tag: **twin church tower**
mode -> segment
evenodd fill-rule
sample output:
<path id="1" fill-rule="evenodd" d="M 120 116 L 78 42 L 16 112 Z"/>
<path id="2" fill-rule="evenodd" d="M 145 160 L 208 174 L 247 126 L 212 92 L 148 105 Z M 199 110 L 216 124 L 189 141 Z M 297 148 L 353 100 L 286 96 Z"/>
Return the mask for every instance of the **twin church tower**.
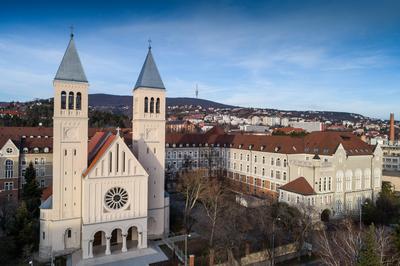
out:
<path id="1" fill-rule="evenodd" d="M 41 205 L 40 220 L 40 257 L 48 258 L 80 251 L 85 259 L 144 248 L 147 248 L 147 239 L 159 238 L 169 232 L 169 198 L 165 196 L 164 186 L 165 142 L 165 116 L 166 109 L 165 88 L 153 58 L 150 46 L 133 92 L 132 146 L 126 144 L 125 140 L 119 135 L 119 129 L 115 132 L 96 132 L 92 138 L 88 139 L 88 94 L 89 84 L 83 69 L 72 33 L 71 38 L 63 58 L 53 82 L 54 89 L 53 144 L 53 180 L 52 195 Z"/>

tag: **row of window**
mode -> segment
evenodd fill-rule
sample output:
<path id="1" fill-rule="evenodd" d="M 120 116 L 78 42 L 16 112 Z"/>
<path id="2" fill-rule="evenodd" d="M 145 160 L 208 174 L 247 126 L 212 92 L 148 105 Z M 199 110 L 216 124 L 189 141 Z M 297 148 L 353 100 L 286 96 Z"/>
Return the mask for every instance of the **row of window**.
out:
<path id="1" fill-rule="evenodd" d="M 271 170 L 270 173 L 270 177 L 273 178 L 279 179 L 283 178 L 283 180 L 286 180 L 287 176 L 287 173 L 285 172 Z M 261 171 L 255 167 L 254 168 L 253 174 L 258 175 L 266 176 L 266 173 L 265 168 L 261 168 Z M 243 165 L 241 164 L 239 164 L 239 169 L 237 169 L 237 167 L 236 163 L 233 163 L 233 170 L 238 170 L 243 172 Z M 246 165 L 246 172 L 249 173 L 250 173 L 250 169 L 249 165 Z M 230 164 L 228 161 L 228 166 L 229 168 Z M 282 172 L 282 176 L 281 174 Z"/>
<path id="2" fill-rule="evenodd" d="M 81 108 L 82 96 L 80 92 L 77 93 L 75 98 L 74 92 L 69 92 L 68 95 L 68 109 L 71 110 L 81 110 Z M 67 109 L 67 93 L 64 91 L 62 91 L 61 94 L 61 109 Z"/>
<path id="3" fill-rule="evenodd" d="M 147 113 L 160 113 L 160 98 L 158 98 L 155 100 L 152 96 L 150 99 L 150 106 L 149 103 L 149 98 L 147 97 L 145 97 L 144 102 L 144 112 Z"/>
<path id="4" fill-rule="evenodd" d="M 281 160 L 280 158 L 276 158 L 276 160 L 272 157 L 271 156 L 270 165 L 273 166 L 281 166 L 282 164 Z M 266 162 L 266 157 L 264 156 L 262 156 L 261 161 L 262 164 L 265 164 Z M 287 161 L 285 158 L 283 161 L 283 167 L 287 167 Z M 248 153 L 246 156 L 246 161 L 250 161 L 250 156 Z M 256 154 L 254 157 L 254 163 L 257 163 L 258 159 Z M 243 160 L 243 155 L 241 152 L 239 155 L 240 160 Z M 237 159 L 236 153 L 233 153 L 233 159 Z M 228 156 L 229 158 L 229 155 Z"/>
<path id="5" fill-rule="evenodd" d="M 258 178 L 254 178 L 252 181 L 251 178 L 247 176 L 246 177 L 245 182 L 243 179 L 239 174 L 235 173 L 234 172 L 231 176 L 231 178 L 244 182 L 248 185 L 252 185 L 256 189 L 257 187 L 261 188 L 265 188 L 273 191 L 277 191 L 281 185 L 282 184 L 272 182 Z"/>

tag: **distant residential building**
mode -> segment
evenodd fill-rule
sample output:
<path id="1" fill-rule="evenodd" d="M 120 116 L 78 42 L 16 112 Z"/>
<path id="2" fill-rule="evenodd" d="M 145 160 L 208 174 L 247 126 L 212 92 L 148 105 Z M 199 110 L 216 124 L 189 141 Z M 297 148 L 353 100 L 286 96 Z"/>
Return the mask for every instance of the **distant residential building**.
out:
<path id="1" fill-rule="evenodd" d="M 324 125 L 322 122 L 314 121 L 304 121 L 300 122 L 292 121 L 288 123 L 291 127 L 300 128 L 301 128 L 308 132 L 321 131 L 325 130 L 324 129 Z"/>
<path id="2" fill-rule="evenodd" d="M 196 131 L 196 127 L 192 122 L 185 120 L 176 120 L 172 121 L 167 121 L 166 126 L 167 133 L 168 132 L 174 132 L 189 133 L 194 132 Z"/>
<path id="3" fill-rule="evenodd" d="M 240 125 L 239 127 L 241 131 L 248 132 L 266 132 L 270 129 L 266 126 L 258 125 Z"/>

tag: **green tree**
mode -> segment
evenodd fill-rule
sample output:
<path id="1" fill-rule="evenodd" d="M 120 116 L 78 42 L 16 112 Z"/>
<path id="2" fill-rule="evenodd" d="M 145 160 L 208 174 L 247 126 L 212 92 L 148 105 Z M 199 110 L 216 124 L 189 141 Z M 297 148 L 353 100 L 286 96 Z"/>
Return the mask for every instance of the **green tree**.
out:
<path id="1" fill-rule="evenodd" d="M 31 217 L 35 219 L 39 218 L 40 213 L 39 208 L 41 203 L 41 199 L 42 191 L 38 184 L 38 183 L 36 179 L 36 172 L 34 167 L 33 166 L 32 162 L 31 162 L 26 170 L 25 175 L 25 185 L 23 186 L 22 199 L 25 203 L 28 211 Z"/>
<path id="2" fill-rule="evenodd" d="M 380 259 L 378 255 L 377 241 L 375 233 L 375 228 L 374 224 L 371 224 L 363 240 L 362 248 L 361 249 L 359 258 L 358 263 L 359 266 L 377 266 L 381 265 Z"/>

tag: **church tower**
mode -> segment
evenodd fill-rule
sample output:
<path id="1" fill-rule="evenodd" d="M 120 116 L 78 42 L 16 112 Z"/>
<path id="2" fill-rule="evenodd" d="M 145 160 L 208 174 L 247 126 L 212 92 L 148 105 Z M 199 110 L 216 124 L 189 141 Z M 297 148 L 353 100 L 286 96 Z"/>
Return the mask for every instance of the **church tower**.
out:
<path id="1" fill-rule="evenodd" d="M 169 198 L 164 196 L 165 166 L 165 123 L 166 111 L 165 88 L 154 60 L 152 53 L 151 46 L 149 46 L 148 53 L 133 91 L 133 152 L 148 174 L 148 238 L 156 238 L 161 236 L 169 231 Z"/>
<path id="2" fill-rule="evenodd" d="M 41 228 L 40 251 L 43 256 L 63 250 L 80 248 L 81 228 L 81 198 L 82 174 L 87 165 L 88 119 L 88 82 L 75 46 L 73 34 L 71 34 L 69 43 L 53 82 L 54 94 L 53 137 L 53 194 L 48 203 L 41 206 Z"/>

